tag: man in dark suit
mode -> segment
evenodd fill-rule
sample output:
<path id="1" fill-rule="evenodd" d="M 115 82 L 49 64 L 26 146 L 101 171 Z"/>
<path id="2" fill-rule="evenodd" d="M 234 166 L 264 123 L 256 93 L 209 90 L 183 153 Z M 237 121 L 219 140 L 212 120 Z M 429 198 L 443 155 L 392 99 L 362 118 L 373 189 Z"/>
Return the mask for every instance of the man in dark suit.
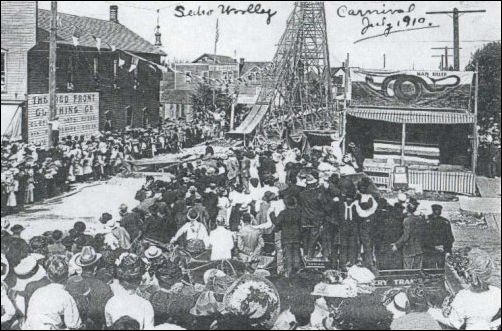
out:
<path id="1" fill-rule="evenodd" d="M 392 245 L 392 251 L 402 250 L 403 260 L 403 265 L 404 269 L 422 269 L 423 253 L 422 245 L 424 222 L 423 217 L 415 214 L 416 211 L 419 204 L 417 200 L 413 198 L 410 198 L 407 207 L 407 215 L 403 222 L 403 233 L 399 240 Z"/>
<path id="2" fill-rule="evenodd" d="M 434 204 L 432 207 L 432 214 L 426 218 L 423 242 L 424 256 L 424 268 L 443 268 L 444 266 L 446 254 L 451 254 L 454 238 L 449 220 L 441 216 L 442 212 L 442 206 L 438 204 Z"/>

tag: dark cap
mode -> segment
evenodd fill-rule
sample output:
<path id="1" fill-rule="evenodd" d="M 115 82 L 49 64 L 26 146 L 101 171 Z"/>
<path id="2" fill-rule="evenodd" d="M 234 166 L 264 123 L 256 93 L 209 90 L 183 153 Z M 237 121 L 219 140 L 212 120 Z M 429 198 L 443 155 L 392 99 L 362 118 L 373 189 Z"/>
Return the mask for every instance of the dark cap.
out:
<path id="1" fill-rule="evenodd" d="M 442 210 L 443 208 L 443 206 L 438 204 L 432 204 L 431 207 L 432 210 Z"/>

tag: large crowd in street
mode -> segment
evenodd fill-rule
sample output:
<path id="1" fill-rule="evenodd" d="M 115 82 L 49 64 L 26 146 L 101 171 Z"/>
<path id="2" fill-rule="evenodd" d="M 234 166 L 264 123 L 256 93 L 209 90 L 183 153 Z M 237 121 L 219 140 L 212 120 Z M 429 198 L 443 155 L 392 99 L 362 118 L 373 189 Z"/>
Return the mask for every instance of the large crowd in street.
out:
<path id="1" fill-rule="evenodd" d="M 58 136 L 56 141 L 49 147 L 38 143 L 28 143 L 21 141 L 2 140 L 1 151 L 1 199 L 2 215 L 18 212 L 23 206 L 32 204 L 58 195 L 69 190 L 72 184 L 78 183 L 104 180 L 118 173 L 131 171 L 127 162 L 134 159 L 149 158 L 162 153 L 174 153 L 179 151 L 183 148 L 191 147 L 203 141 L 210 140 L 218 136 L 217 127 L 211 122 L 207 125 L 202 121 L 196 121 L 192 124 L 170 122 L 168 121 L 156 128 L 142 129 L 126 129 L 118 131 L 106 131 L 101 134 L 86 138 L 82 136 Z"/>
<path id="2" fill-rule="evenodd" d="M 351 144 L 347 154 L 341 155 L 336 146 L 314 149 L 307 153 L 272 144 L 262 147 L 233 149 L 217 154 L 212 146 L 207 145 L 205 154 L 196 160 L 180 163 L 157 178 L 149 176 L 135 194 L 137 206 L 119 205 L 120 218 L 104 212 L 99 220 L 101 230 L 91 232 L 84 222 L 76 222 L 68 233 L 55 229 L 31 238 L 24 238 L 23 226 L 2 221 L 2 329 L 86 329 L 143 330 L 202 329 L 417 329 L 465 328 L 470 329 L 500 328 L 500 289 L 489 284 L 495 266 L 490 256 L 477 248 L 456 253 L 450 222 L 442 216 L 442 205 L 435 204 L 427 215 L 418 212 L 419 201 L 401 192 L 395 204 L 381 197 L 369 178 L 364 175 L 357 146 Z M 45 177 L 42 197 L 60 188 L 54 181 L 82 181 L 112 176 L 121 168 L 117 160 L 174 151 L 184 146 L 174 144 L 168 130 L 133 130 L 119 134 L 107 134 L 89 141 L 73 138 L 64 139 L 49 157 L 31 146 L 5 145 L 4 149 L 9 169 L 16 168 L 20 171 L 9 175 L 18 179 L 38 173 Z M 381 270 L 398 269 L 442 269 L 450 263 L 467 287 L 454 295 L 441 295 L 420 282 L 408 287 L 379 291 L 375 282 Z M 288 300 L 302 290 L 293 286 L 306 273 L 314 282 L 307 295 L 313 302 L 306 320 Z M 322 273 L 304 269 L 312 260 L 322 263 L 328 271 Z M 87 164 L 87 171 L 75 171 L 75 163 Z M 23 200 L 31 194 L 17 195 Z M 311 285 L 302 279 L 303 288 Z"/>

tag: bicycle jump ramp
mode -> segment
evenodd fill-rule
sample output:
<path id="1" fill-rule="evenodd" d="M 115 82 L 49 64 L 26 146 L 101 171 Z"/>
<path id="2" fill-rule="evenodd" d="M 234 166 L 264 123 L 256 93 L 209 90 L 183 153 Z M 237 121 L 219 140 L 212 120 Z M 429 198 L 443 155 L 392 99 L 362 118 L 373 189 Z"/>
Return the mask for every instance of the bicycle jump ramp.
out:
<path id="1" fill-rule="evenodd" d="M 227 134 L 232 135 L 248 135 L 252 133 L 258 125 L 263 119 L 269 108 L 269 103 L 265 104 L 255 104 L 249 113 L 241 124 L 237 128 L 233 130 L 228 132 Z"/>

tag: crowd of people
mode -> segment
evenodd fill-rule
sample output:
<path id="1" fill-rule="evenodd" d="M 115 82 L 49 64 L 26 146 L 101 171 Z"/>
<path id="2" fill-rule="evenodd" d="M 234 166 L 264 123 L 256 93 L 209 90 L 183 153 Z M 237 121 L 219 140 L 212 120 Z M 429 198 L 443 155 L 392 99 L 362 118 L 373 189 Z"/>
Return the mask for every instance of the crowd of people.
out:
<path id="1" fill-rule="evenodd" d="M 441 304 L 429 299 L 424 284 L 377 294 L 374 281 L 380 270 L 443 268 L 453 249 L 454 238 L 448 220 L 441 216 L 441 205 L 433 205 L 429 216 L 417 212 L 419 201 L 400 192 L 397 202 L 392 203 L 381 197 L 368 177 L 357 171 L 357 157 L 349 153 L 341 157 L 331 148 L 312 149 L 309 154 L 272 144 L 263 147 L 231 149 L 219 154 L 208 144 L 204 155 L 193 161 L 180 163 L 157 178 L 148 175 L 144 184 L 135 194 L 138 206 L 121 205 L 118 219 L 104 212 L 99 220 L 102 230 L 91 233 L 83 222 L 76 222 L 72 230 L 65 234 L 58 229 L 24 240 L 22 226 L 2 223 L 2 329 L 160 329 L 292 329 L 297 327 L 296 315 L 289 310 L 281 311 L 280 301 L 291 294 L 280 292 L 269 279 L 293 281 L 310 261 L 319 261 L 328 269 L 311 293 L 315 304 L 305 329 L 359 329 L 372 326 L 378 329 L 408 329 L 420 323 L 421 329 L 440 329 L 438 322 L 456 328 L 476 329 L 501 325 L 495 317 L 500 310 L 500 289 L 489 285 L 489 278 L 495 266 L 488 254 L 474 250 L 466 256 L 463 271 L 465 281 L 471 287 L 460 292 L 441 310 Z M 130 140 L 157 137 L 155 132 L 144 131 L 141 138 L 105 137 L 86 144 L 99 157 L 102 150 L 119 142 L 119 153 L 130 147 Z M 62 159 L 67 166 L 84 153 L 73 153 L 81 144 L 61 142 L 70 151 Z M 132 149 L 128 153 L 149 153 L 148 149 Z M 113 175 L 113 170 L 102 169 L 97 174 Z M 357 309 L 367 308 L 366 316 Z M 290 286 L 287 291 L 298 291 Z"/>
<path id="2" fill-rule="evenodd" d="M 54 136 L 56 140 L 52 147 L 44 146 L 38 143 L 12 142 L 2 139 L 1 152 L 1 199 L 2 215 L 17 212 L 24 206 L 56 196 L 68 190 L 73 183 L 95 181 L 106 179 L 118 173 L 130 171 L 127 161 L 142 158 L 149 158 L 162 153 L 173 153 L 207 140 L 214 139 L 213 127 L 206 128 L 202 122 L 181 125 L 173 122 L 166 122 L 157 128 L 141 129 L 127 129 L 119 131 L 107 131 L 98 136 L 92 136 L 87 139 L 83 136 Z"/>

